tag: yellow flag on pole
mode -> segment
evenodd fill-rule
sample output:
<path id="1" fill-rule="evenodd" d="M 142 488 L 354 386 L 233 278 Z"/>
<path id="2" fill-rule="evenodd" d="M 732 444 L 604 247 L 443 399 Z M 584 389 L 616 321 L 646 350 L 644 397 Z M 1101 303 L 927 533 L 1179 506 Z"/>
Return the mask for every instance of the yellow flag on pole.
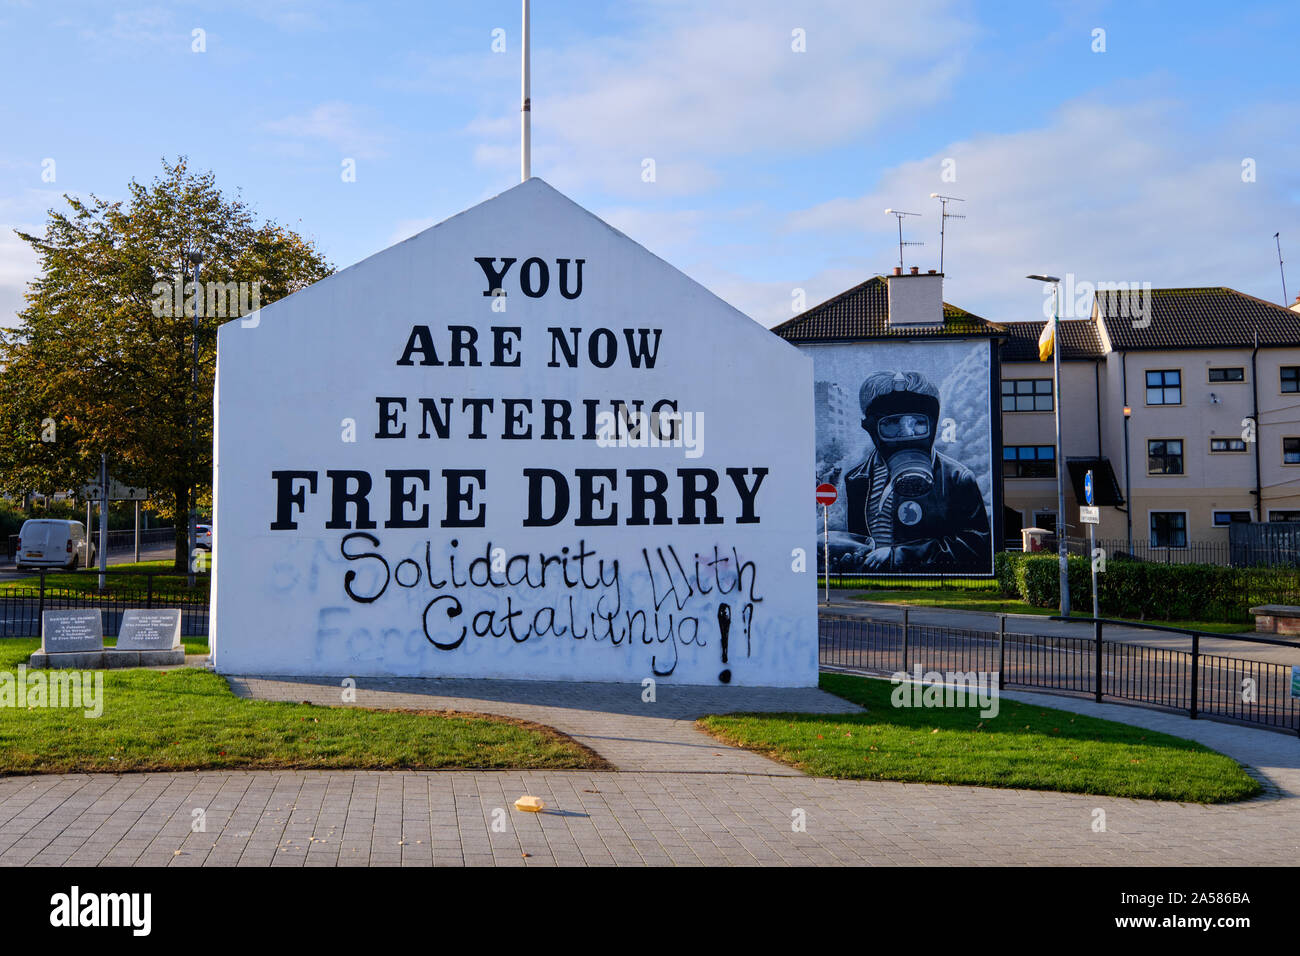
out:
<path id="1" fill-rule="evenodd" d="M 1044 328 L 1041 333 L 1038 342 L 1039 357 L 1040 361 L 1046 361 L 1051 357 L 1053 353 L 1056 330 L 1056 318 L 1054 317 L 1044 324 Z"/>

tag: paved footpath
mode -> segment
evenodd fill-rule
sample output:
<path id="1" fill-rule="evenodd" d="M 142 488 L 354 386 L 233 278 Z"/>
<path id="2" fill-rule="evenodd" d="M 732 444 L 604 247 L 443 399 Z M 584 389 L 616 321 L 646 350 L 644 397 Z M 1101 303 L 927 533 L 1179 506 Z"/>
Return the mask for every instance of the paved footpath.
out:
<path id="1" fill-rule="evenodd" d="M 326 771 L 239 771 L 114 775 L 51 775 L 0 779 L 0 865 L 81 865 L 758 865 L 821 864 L 1292 865 L 1300 852 L 1300 742 L 1292 737 L 1116 705 L 1019 692 L 1007 696 L 1179 733 L 1229 752 L 1270 783 L 1266 795 L 1237 805 L 1208 806 L 986 788 L 829 780 L 794 774 L 790 769 L 716 743 L 689 724 L 695 715 L 722 710 L 846 709 L 845 702 L 811 691 L 659 686 L 656 704 L 642 704 L 640 685 L 554 685 L 531 682 L 359 680 L 357 704 L 469 710 L 541 720 L 573 734 L 622 771 L 428 772 Z M 338 685 L 317 681 L 248 678 L 231 681 L 237 692 L 265 698 L 339 703 Z M 513 801 L 524 792 L 543 797 L 549 812 L 529 815 L 512 810 Z M 198 810 L 205 829 L 193 832 Z"/>

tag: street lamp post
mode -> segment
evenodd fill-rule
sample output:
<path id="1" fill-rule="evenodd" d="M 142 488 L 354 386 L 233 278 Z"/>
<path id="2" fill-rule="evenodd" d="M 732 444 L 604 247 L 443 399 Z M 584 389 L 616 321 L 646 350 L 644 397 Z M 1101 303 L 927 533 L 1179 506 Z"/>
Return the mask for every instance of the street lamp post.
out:
<path id="1" fill-rule="evenodd" d="M 1127 547 L 1129 555 L 1133 555 L 1132 504 L 1130 470 L 1130 451 L 1129 428 L 1132 411 L 1131 407 L 1127 403 L 1123 407 L 1124 435 L 1125 503 Z"/>
<path id="2" fill-rule="evenodd" d="M 1060 603 L 1060 614 L 1066 617 L 1070 614 L 1070 600 L 1068 570 L 1068 542 L 1066 537 L 1064 463 L 1061 422 L 1061 387 L 1060 364 L 1061 345 L 1059 323 L 1059 277 L 1035 274 L 1026 278 L 1051 284 L 1053 293 L 1052 324 L 1053 388 L 1054 395 L 1055 455 L 1058 506 L 1057 513 L 1057 527 Z"/>

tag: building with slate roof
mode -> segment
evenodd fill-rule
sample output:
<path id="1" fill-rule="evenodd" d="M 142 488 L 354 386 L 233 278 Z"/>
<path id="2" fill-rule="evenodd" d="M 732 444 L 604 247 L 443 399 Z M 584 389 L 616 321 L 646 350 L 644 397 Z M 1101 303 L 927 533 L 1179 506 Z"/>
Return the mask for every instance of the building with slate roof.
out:
<path id="1" fill-rule="evenodd" d="M 1220 286 L 1097 294 L 1090 319 L 1062 321 L 1062 429 L 1067 470 L 1067 534 L 1079 538 L 1087 532 L 1077 521 L 1085 472 L 1093 470 L 1097 502 L 1102 508 L 1098 536 L 1118 548 L 1174 559 L 1214 556 L 1197 549 L 1198 543 L 1226 544 L 1232 521 L 1300 521 L 1300 312 Z M 1055 528 L 1056 501 L 1050 365 L 1038 362 L 1037 340 L 1044 323 L 1005 323 L 1008 336 L 1002 348 L 1003 481 L 1008 532 L 1016 522 Z"/>
<path id="2" fill-rule="evenodd" d="M 1098 293 L 1090 318 L 1061 320 L 1063 454 L 1067 477 L 1066 534 L 1080 540 L 1087 534 L 1078 517 L 1087 472 L 1094 473 L 1094 502 L 1102 509 L 1098 536 L 1108 547 L 1173 560 L 1224 558 L 1232 521 L 1300 521 L 1300 296 L 1290 309 L 1221 286 Z M 942 301 L 942 274 L 895 271 L 891 276 L 875 276 L 775 327 L 772 331 L 814 356 L 818 407 L 818 477 L 841 487 L 852 463 L 825 453 L 832 432 L 855 462 L 864 448 L 853 384 L 843 370 L 850 354 L 862 369 L 892 362 L 921 366 L 943 351 L 949 364 L 986 350 L 990 357 L 991 411 L 987 434 L 993 447 L 988 504 L 999 546 L 1019 547 L 1022 527 L 1058 527 L 1052 364 L 1038 361 L 1038 341 L 1044 322 L 992 321 Z M 964 411 L 958 429 L 979 421 L 968 401 L 958 401 Z M 954 379 L 966 394 L 983 390 L 968 374 Z M 832 508 L 832 533 L 845 501 Z"/>

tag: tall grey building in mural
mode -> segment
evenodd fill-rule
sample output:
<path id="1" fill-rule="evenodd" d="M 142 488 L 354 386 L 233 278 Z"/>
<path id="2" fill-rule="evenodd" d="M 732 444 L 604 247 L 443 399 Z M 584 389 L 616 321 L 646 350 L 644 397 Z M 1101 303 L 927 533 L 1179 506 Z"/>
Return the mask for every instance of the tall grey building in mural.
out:
<path id="1" fill-rule="evenodd" d="M 993 399 L 999 392 L 996 348 L 1004 328 L 942 302 L 942 274 L 912 272 L 873 278 L 773 329 L 813 358 L 816 426 L 816 482 L 834 484 L 839 495 L 829 514 L 829 558 L 832 571 L 907 575 L 992 573 L 993 554 L 1000 545 L 1000 485 L 994 471 L 1001 434 Z"/>

